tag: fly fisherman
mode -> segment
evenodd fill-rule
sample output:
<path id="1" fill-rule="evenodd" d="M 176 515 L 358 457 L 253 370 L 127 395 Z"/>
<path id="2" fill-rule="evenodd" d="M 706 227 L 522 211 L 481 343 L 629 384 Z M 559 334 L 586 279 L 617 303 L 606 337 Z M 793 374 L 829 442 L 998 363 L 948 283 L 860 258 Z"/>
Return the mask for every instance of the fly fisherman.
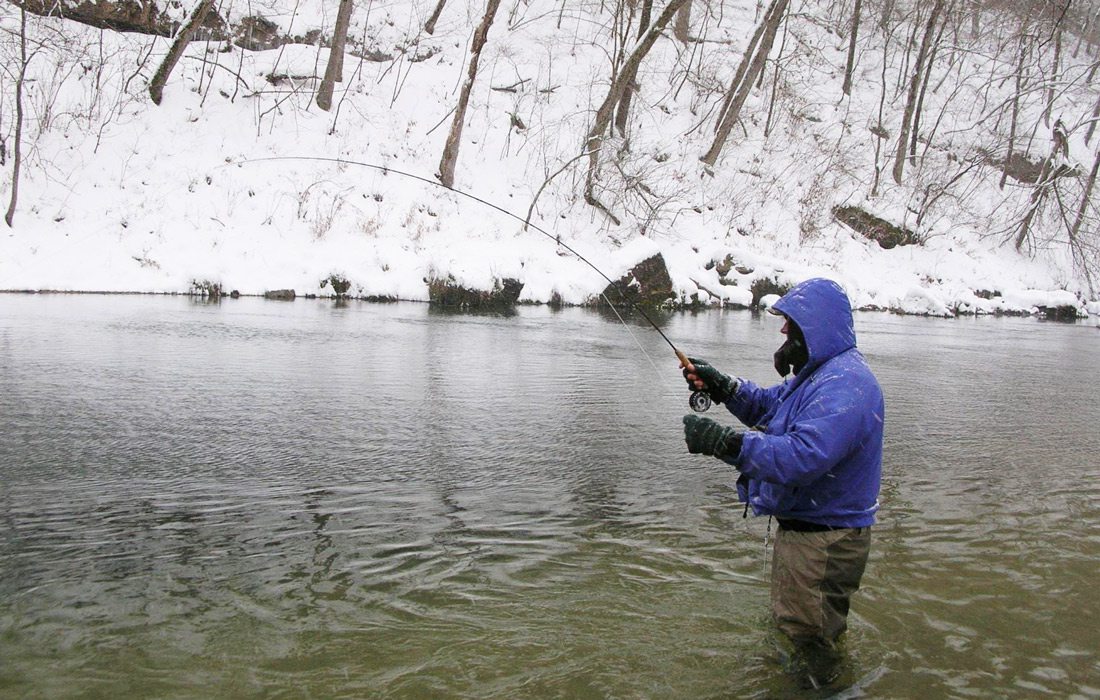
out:
<path id="1" fill-rule="evenodd" d="M 800 648 L 817 646 L 829 649 L 845 630 L 850 597 L 858 588 L 867 561 L 880 486 L 884 408 L 881 388 L 857 346 L 849 297 L 834 281 L 816 278 L 797 285 L 774 304 L 771 311 L 783 316 L 786 340 L 773 356 L 776 369 L 783 378 L 793 369 L 793 376 L 770 388 L 725 375 L 704 361 L 690 358 L 683 372 L 691 390 L 703 390 L 753 430 L 743 431 L 694 414 L 683 417 L 686 443 L 690 453 L 712 455 L 732 465 L 741 473 L 737 481 L 738 495 L 759 515 L 774 516 L 778 522 L 771 581 L 771 601 L 774 623 Z"/>

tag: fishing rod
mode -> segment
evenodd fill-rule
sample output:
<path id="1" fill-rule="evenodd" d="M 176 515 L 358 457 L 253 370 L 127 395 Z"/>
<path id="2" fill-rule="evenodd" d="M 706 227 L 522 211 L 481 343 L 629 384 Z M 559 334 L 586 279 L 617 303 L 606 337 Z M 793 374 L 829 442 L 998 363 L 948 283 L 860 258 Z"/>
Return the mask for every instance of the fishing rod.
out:
<path id="1" fill-rule="evenodd" d="M 627 298 L 618 285 L 591 261 L 567 244 L 558 236 L 504 208 L 470 193 L 445 184 L 437 180 L 402 171 L 389 166 L 340 158 L 317 156 L 273 156 L 269 157 L 247 159 L 239 162 L 240 164 L 277 161 L 303 161 L 326 162 L 341 165 L 354 165 L 378 171 L 384 174 L 392 173 L 447 190 L 489 207 L 530 227 L 552 240 L 591 268 L 612 286 L 619 295 L 623 303 L 641 315 L 669 346 L 673 351 L 684 368 L 692 365 L 689 359 L 671 340 L 649 316 L 643 309 Z M 708 393 L 697 389 L 689 396 L 689 405 L 695 412 L 705 412 L 711 407 L 712 401 Z M 625 322 L 612 301 L 601 291 L 600 296 L 605 300 L 624 326 Z"/>

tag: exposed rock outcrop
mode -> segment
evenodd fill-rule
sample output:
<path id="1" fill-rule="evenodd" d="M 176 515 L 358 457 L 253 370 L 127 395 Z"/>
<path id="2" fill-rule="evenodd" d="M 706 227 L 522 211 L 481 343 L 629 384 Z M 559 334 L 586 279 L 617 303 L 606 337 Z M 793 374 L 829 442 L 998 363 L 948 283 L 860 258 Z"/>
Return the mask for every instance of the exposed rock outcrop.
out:
<path id="1" fill-rule="evenodd" d="M 614 305 L 639 306 L 660 306 L 672 302 L 675 297 L 670 276 L 662 254 L 656 254 L 634 266 L 629 272 L 613 284 L 609 285 L 602 292 Z M 600 299 L 593 299 L 593 305 L 599 304 Z"/>
<path id="2" fill-rule="evenodd" d="M 440 306 L 465 309 L 486 309 L 511 307 L 516 304 L 524 283 L 512 278 L 496 279 L 492 290 L 481 290 L 465 287 L 459 284 L 451 274 L 444 278 L 436 278 L 428 279 L 429 302 Z"/>

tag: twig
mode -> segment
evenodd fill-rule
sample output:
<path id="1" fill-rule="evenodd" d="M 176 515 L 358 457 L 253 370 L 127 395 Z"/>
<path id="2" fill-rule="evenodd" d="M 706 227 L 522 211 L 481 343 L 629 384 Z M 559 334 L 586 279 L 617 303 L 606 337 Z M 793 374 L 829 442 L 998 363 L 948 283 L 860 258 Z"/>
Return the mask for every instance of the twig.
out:
<path id="1" fill-rule="evenodd" d="M 567 169 L 571 165 L 578 160 L 589 156 L 590 152 L 582 152 L 565 163 L 562 167 L 547 178 L 542 184 L 536 193 L 530 205 L 526 216 L 524 220 L 524 231 L 528 228 L 533 211 L 539 197 L 547 185 L 558 175 Z"/>
<path id="2" fill-rule="evenodd" d="M 490 89 L 494 91 L 507 92 L 513 93 L 517 92 L 516 88 L 523 85 L 524 83 L 529 82 L 529 79 L 522 79 L 517 82 L 509 86 L 501 87 L 491 87 Z"/>

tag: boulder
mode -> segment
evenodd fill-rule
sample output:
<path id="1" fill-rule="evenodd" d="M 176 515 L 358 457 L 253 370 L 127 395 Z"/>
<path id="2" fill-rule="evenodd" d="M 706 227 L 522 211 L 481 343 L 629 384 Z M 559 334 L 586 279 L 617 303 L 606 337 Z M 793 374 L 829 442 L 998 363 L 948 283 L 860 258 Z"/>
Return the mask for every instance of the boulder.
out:
<path id="1" fill-rule="evenodd" d="M 510 307 L 515 305 L 523 288 L 523 283 L 513 278 L 494 279 L 493 290 L 481 290 L 465 287 L 459 284 L 451 274 L 445 278 L 433 278 L 427 280 L 430 303 L 446 307 L 469 309 L 485 309 Z"/>
<path id="2" fill-rule="evenodd" d="M 613 284 L 607 286 L 602 294 L 615 305 L 654 307 L 664 305 L 674 300 L 675 296 L 672 286 L 672 281 L 662 254 L 656 254 L 634 266 L 629 272 Z M 601 299 L 593 299 L 593 305 L 598 304 Z"/>
<path id="3" fill-rule="evenodd" d="M 875 241 L 884 249 L 889 249 L 899 246 L 916 244 L 921 241 L 914 232 L 908 229 L 897 226 L 858 207 L 845 206 L 833 208 L 834 217 L 865 237 Z"/>

